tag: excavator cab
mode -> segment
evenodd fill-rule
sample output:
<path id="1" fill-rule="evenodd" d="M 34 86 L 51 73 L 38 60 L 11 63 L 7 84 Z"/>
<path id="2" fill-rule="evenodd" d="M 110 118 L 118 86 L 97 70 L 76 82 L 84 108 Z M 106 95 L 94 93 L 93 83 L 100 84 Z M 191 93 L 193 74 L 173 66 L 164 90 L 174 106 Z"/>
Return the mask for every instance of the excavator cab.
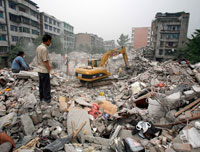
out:
<path id="1" fill-rule="evenodd" d="M 100 65 L 101 60 L 99 59 L 91 59 L 89 60 L 88 61 L 88 66 L 91 66 L 93 68 L 94 67 L 98 67 L 99 63 Z"/>

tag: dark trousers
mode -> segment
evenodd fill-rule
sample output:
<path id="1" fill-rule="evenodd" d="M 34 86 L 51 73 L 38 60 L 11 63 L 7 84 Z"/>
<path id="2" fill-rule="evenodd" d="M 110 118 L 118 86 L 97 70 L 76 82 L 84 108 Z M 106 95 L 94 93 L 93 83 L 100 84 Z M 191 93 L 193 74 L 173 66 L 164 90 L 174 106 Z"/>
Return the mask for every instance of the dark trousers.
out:
<path id="1" fill-rule="evenodd" d="M 40 100 L 45 99 L 43 100 L 47 101 L 51 99 L 51 88 L 50 81 L 50 77 L 49 73 L 38 73 L 39 77 L 39 86 Z"/>

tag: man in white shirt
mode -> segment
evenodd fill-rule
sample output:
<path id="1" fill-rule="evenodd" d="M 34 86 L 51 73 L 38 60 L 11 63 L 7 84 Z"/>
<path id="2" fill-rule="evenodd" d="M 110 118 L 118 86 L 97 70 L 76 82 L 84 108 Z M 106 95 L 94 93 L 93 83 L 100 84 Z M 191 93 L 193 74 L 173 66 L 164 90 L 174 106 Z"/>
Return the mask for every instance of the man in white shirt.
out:
<path id="1" fill-rule="evenodd" d="M 50 103 L 51 101 L 51 89 L 50 78 L 50 74 L 53 73 L 52 66 L 51 68 L 49 56 L 48 54 L 48 50 L 47 48 L 51 43 L 51 41 L 52 37 L 50 35 L 46 34 L 45 34 L 42 39 L 43 43 L 40 44 L 36 49 L 36 53 L 38 69 L 39 81 L 39 85 L 40 101 L 44 100 L 45 102 Z"/>

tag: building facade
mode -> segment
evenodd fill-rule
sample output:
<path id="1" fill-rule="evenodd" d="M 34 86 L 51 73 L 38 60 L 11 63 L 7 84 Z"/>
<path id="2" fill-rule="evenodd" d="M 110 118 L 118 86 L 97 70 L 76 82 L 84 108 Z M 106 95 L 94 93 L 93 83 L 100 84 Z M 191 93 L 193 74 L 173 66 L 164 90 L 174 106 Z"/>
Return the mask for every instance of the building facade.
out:
<path id="1" fill-rule="evenodd" d="M 151 26 L 152 31 L 151 36 L 152 34 L 152 39 L 151 44 L 154 50 L 154 59 L 158 61 L 163 61 L 168 59 L 172 59 L 174 58 L 176 53 L 179 48 L 183 48 L 186 44 L 188 27 L 189 19 L 189 13 L 181 12 L 177 12 L 179 13 L 157 13 L 155 17 L 155 19 L 152 23 L 152 28 Z"/>
<path id="2" fill-rule="evenodd" d="M 133 45 L 133 47 L 135 50 L 141 48 L 145 47 L 150 45 L 150 41 L 151 29 L 150 27 L 133 27 L 132 30 L 131 40 Z"/>
<path id="3" fill-rule="evenodd" d="M 75 49 L 78 50 L 83 50 L 88 51 L 86 50 L 102 49 L 104 48 L 103 41 L 103 39 L 94 34 L 83 33 L 79 33 L 75 35 Z"/>
<path id="4" fill-rule="evenodd" d="M 1 33 L 0 38 L 0 52 L 4 54 L 8 54 L 7 53 L 10 49 L 12 45 L 15 45 L 17 41 L 21 38 L 31 40 L 37 38 L 40 32 L 40 26 L 39 13 L 37 4 L 36 4 L 30 0 L 0 0 L 0 29 Z"/>
<path id="5" fill-rule="evenodd" d="M 61 22 L 61 38 L 63 45 L 63 49 L 66 50 L 73 50 L 74 48 L 74 38 L 75 40 L 74 33 L 74 27 L 71 25 L 65 22 Z"/>
<path id="6" fill-rule="evenodd" d="M 48 34 L 52 35 L 53 36 L 57 36 L 61 35 L 61 21 L 57 19 L 53 16 L 43 12 L 41 12 L 40 15 L 40 33 L 41 35 Z"/>
<path id="7" fill-rule="evenodd" d="M 115 45 L 115 41 L 114 40 L 110 40 L 108 41 L 104 41 L 104 49 L 106 50 L 110 50 L 115 48 L 116 46 Z"/>

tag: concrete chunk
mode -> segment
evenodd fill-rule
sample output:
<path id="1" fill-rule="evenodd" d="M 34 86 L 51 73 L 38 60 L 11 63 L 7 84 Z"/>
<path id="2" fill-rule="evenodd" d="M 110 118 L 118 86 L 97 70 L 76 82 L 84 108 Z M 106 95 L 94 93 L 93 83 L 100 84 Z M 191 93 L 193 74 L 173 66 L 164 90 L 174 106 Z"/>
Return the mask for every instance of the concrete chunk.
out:
<path id="1" fill-rule="evenodd" d="M 24 108 L 29 108 L 33 109 L 34 107 L 37 103 L 37 101 L 35 95 L 32 93 L 27 93 L 27 96 L 26 94 L 25 99 Z"/>
<path id="2" fill-rule="evenodd" d="M 72 144 L 65 144 L 65 148 L 64 146 L 65 152 L 76 152 L 76 151 Z"/>
<path id="3" fill-rule="evenodd" d="M 88 111 L 86 111 L 82 109 L 74 108 L 70 110 L 68 114 L 67 123 L 67 128 L 68 134 L 72 134 L 72 121 L 74 122 L 75 128 L 76 129 L 78 129 L 81 125 L 82 123 L 86 121 L 86 125 L 85 125 L 80 133 L 79 133 L 78 137 L 83 143 L 84 138 L 82 137 L 85 135 L 93 136 L 92 135 L 90 124 L 89 116 L 87 112 Z"/>
<path id="4" fill-rule="evenodd" d="M 84 136 L 85 140 L 91 143 L 99 144 L 105 146 L 109 146 L 112 142 L 112 140 L 110 139 L 103 138 L 99 137 L 85 136 L 85 138 Z"/>
<path id="5" fill-rule="evenodd" d="M 190 144 L 174 143 L 173 146 L 174 150 L 175 150 L 179 152 L 190 152 L 191 150 Z"/>
<path id="6" fill-rule="evenodd" d="M 27 114 L 25 114 L 21 116 L 21 121 L 25 135 L 32 135 L 32 134 L 35 130 L 35 128 L 31 119 L 29 115 Z"/>
<path id="7" fill-rule="evenodd" d="M 174 109 L 178 107 L 179 107 L 179 103 L 181 99 L 181 92 L 180 91 L 175 93 L 174 93 L 170 95 L 165 98 L 167 102 L 167 104 L 170 108 L 171 110 L 173 108 Z"/>
<path id="8" fill-rule="evenodd" d="M 192 87 L 192 88 L 195 92 L 200 93 L 200 86 L 195 85 L 193 86 Z"/>

